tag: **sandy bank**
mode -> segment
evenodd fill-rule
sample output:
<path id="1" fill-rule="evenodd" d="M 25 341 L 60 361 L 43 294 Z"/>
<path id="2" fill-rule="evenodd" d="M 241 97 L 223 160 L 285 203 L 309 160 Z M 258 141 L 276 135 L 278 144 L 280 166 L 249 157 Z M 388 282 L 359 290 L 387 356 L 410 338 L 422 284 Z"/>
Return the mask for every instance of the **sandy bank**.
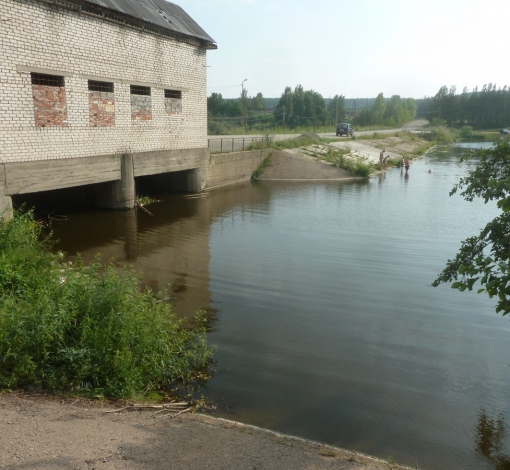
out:
<path id="1" fill-rule="evenodd" d="M 198 414 L 184 414 L 172 419 L 166 419 L 149 411 L 124 412 L 111 414 L 104 413 L 118 405 L 85 400 L 65 399 L 31 394 L 5 393 L 0 396 L 0 469 L 37 469 L 96 470 L 117 469 L 130 470 L 207 469 L 237 470 L 241 469 L 260 470 L 318 470 L 322 469 L 383 470 L 405 468 L 366 456 L 257 428 Z"/>

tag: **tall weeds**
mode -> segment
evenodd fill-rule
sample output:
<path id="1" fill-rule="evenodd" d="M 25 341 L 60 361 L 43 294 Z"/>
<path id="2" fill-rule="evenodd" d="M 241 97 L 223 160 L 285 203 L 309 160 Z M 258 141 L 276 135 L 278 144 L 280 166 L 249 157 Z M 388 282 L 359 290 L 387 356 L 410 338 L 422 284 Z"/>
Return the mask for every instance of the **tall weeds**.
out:
<path id="1" fill-rule="evenodd" d="M 272 153 L 268 153 L 270 154 L 264 158 L 264 159 L 254 172 L 252 173 L 251 178 L 252 181 L 256 179 L 263 173 L 266 168 L 266 167 L 270 165 L 272 160 Z"/>
<path id="2" fill-rule="evenodd" d="M 342 150 L 332 150 L 327 153 L 325 157 L 325 160 L 340 168 L 344 169 L 357 176 L 368 178 L 373 171 L 374 167 L 372 163 L 362 158 L 349 156 L 349 151 L 340 149 Z"/>
<path id="3" fill-rule="evenodd" d="M 193 330 L 185 329 L 175 317 L 165 299 L 158 299 L 149 292 L 140 292 L 138 275 L 130 270 L 102 264 L 97 260 L 88 266 L 79 261 L 72 265 L 63 261 L 63 256 L 49 251 L 50 240 L 41 240 L 41 231 L 33 221 L 31 213 L 19 213 L 10 221 L 0 219 L 0 388 L 38 387 L 54 391 L 67 391 L 95 396 L 128 397 L 156 391 L 167 393 L 178 388 L 189 386 L 207 375 L 207 369 L 212 360 L 211 349 L 206 346 L 205 328 L 199 326 Z"/>

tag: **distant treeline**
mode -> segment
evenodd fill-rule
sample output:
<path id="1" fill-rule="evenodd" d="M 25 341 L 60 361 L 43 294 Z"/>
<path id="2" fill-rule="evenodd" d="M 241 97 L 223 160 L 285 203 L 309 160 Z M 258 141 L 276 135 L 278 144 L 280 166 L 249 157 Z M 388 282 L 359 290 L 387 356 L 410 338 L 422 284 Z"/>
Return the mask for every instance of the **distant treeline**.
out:
<path id="1" fill-rule="evenodd" d="M 347 99 L 342 95 L 336 95 L 332 98 L 323 98 L 321 94 L 312 90 L 305 90 L 300 84 L 294 88 L 286 87 L 280 98 L 266 98 L 260 93 L 253 97 L 249 97 L 245 89 L 238 99 L 224 99 L 220 93 L 212 93 L 208 100 L 208 125 L 210 134 L 226 134 L 234 128 L 244 127 L 248 130 L 253 129 L 263 132 L 279 127 L 294 129 L 300 127 L 332 126 L 339 122 L 347 120 L 359 125 L 381 125 L 394 126 L 414 119 L 416 112 L 416 104 L 414 99 L 405 98 L 395 95 L 386 100 L 381 92 L 376 98 L 356 99 Z"/>
<path id="2" fill-rule="evenodd" d="M 506 127 L 510 122 L 510 87 L 498 88 L 493 84 L 483 85 L 480 91 L 477 87 L 471 91 L 466 88 L 458 94 L 455 86 L 448 88 L 443 85 L 434 97 L 426 97 L 417 101 L 418 107 L 417 111 L 419 115 L 438 122 L 445 121 L 450 127 L 461 127 L 465 125 L 483 129 Z"/>

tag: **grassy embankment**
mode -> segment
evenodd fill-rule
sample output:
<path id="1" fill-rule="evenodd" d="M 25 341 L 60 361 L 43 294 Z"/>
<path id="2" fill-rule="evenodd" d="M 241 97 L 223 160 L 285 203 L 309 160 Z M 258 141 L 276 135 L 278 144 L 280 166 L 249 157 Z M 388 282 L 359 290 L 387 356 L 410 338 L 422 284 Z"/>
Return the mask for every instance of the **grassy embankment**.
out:
<path id="1" fill-rule="evenodd" d="M 140 291 L 139 276 L 131 270 L 102 264 L 97 260 L 88 266 L 78 260 L 74 265 L 63 260 L 63 254 L 50 251 L 51 239 L 43 239 L 40 227 L 33 221 L 31 213 L 17 213 L 12 220 L 0 219 L 0 389 L 39 389 L 97 397 L 146 397 L 155 399 L 159 397 L 190 393 L 191 387 L 208 376 L 208 366 L 212 361 L 211 349 L 207 346 L 205 330 L 197 316 L 196 328 L 188 329 L 175 317 L 167 300 L 148 291 Z"/>

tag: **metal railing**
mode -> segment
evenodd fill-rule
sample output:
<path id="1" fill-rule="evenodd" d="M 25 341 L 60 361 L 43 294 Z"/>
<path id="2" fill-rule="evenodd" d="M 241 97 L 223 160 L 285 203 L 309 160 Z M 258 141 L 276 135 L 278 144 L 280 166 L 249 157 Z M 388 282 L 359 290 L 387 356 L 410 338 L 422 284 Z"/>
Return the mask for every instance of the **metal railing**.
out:
<path id="1" fill-rule="evenodd" d="M 272 147 L 273 137 L 244 137 L 242 138 L 212 138 L 208 139 L 208 147 L 211 152 L 227 153 L 231 152 L 258 149 L 263 149 Z"/>

